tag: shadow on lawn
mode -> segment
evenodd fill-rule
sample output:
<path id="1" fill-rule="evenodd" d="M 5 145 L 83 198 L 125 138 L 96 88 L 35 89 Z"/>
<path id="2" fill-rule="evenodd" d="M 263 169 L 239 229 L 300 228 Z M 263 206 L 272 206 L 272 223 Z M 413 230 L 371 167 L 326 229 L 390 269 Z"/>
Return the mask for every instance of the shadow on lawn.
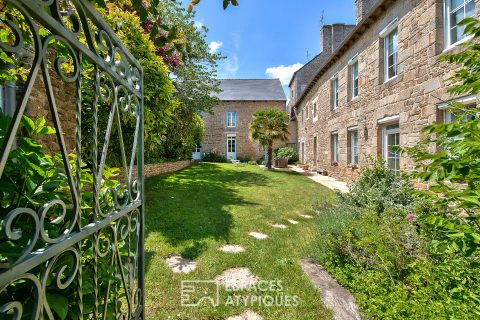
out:
<path id="1" fill-rule="evenodd" d="M 153 178 L 146 180 L 146 223 L 145 227 L 146 237 L 151 232 L 160 232 L 169 244 L 173 245 L 190 244 L 182 253 L 185 258 L 194 259 L 200 255 L 206 248 L 205 239 L 211 238 L 228 241 L 232 224 L 232 216 L 225 207 L 232 205 L 255 206 L 255 203 L 247 201 L 239 196 L 235 187 L 251 187 L 268 185 L 269 179 L 264 175 L 246 170 L 224 170 L 215 164 L 201 163 L 190 167 L 167 177 L 163 176 Z"/>

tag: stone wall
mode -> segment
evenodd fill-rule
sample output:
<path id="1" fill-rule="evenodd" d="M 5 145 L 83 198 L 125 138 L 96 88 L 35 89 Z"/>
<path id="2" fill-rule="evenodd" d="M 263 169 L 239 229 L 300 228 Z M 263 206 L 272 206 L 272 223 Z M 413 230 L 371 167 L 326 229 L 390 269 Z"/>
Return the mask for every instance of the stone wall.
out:
<path id="1" fill-rule="evenodd" d="M 230 134 L 235 134 L 237 143 L 237 157 L 249 157 L 253 160 L 256 160 L 263 156 L 263 149 L 257 141 L 251 141 L 249 126 L 253 118 L 253 113 L 258 110 L 263 109 L 277 109 L 285 112 L 285 101 L 224 101 L 221 105 L 215 108 L 213 114 L 204 114 L 203 117 L 205 125 L 205 132 L 202 144 L 202 153 L 209 152 L 214 150 L 220 154 L 226 155 L 227 147 L 227 136 Z M 227 112 L 237 112 L 237 126 L 233 128 L 227 128 Z M 279 146 L 284 143 L 278 143 L 274 146 Z"/>
<path id="2" fill-rule="evenodd" d="M 192 161 L 188 160 L 183 161 L 171 162 L 152 164 L 144 164 L 144 174 L 145 178 L 148 178 L 164 174 L 167 174 L 176 172 L 186 168 L 192 164 Z M 132 171 L 133 180 L 137 179 L 137 168 L 135 165 Z M 120 180 L 122 180 L 122 174 L 120 174 Z"/>
<path id="3" fill-rule="evenodd" d="M 441 56 L 460 51 L 459 46 L 444 50 L 443 37 L 443 1 L 418 0 L 416 1 L 396 1 L 374 20 L 345 52 L 328 67 L 297 107 L 298 135 L 298 145 L 301 154 L 301 142 L 305 144 L 304 161 L 312 167 L 326 170 L 330 175 L 346 180 L 353 180 L 357 175 L 357 170 L 348 169 L 349 139 L 348 128 L 357 126 L 359 134 L 360 158 L 359 168 L 365 164 L 369 156 L 376 156 L 381 153 L 382 141 L 382 129 L 387 123 L 381 120 L 395 119 L 400 127 L 400 145 L 405 146 L 414 146 L 419 140 L 422 128 L 429 124 L 443 119 L 443 111 L 439 110 L 439 103 L 453 99 L 447 91 L 450 84 L 448 80 L 454 71 L 452 65 L 438 60 Z M 386 82 L 383 81 L 383 39 L 379 37 L 380 32 L 398 17 L 398 76 Z M 348 61 L 358 53 L 359 67 L 359 96 L 353 100 L 349 99 L 348 93 L 349 70 Z M 336 110 L 331 110 L 331 78 L 338 73 L 340 87 L 340 103 Z M 331 135 L 334 131 L 339 135 L 339 157 L 338 166 L 332 165 Z M 305 126 L 301 126 L 301 111 L 315 102 L 319 105 L 318 117 L 314 119 L 311 114 L 305 116 Z M 410 169 L 413 165 L 409 159 L 403 157 L 400 162 L 402 169 Z M 313 141 L 317 136 L 317 162 L 314 161 L 314 150 Z M 480 1 L 476 0 L 477 17 L 480 7 Z M 314 109 L 310 106 L 309 113 Z"/>
<path id="4" fill-rule="evenodd" d="M 76 83 L 68 83 L 60 79 L 54 70 L 49 70 L 50 79 L 53 90 L 54 97 L 58 113 L 58 115 L 67 153 L 71 153 L 75 151 L 76 121 Z M 47 121 L 47 125 L 54 127 L 53 117 L 47 97 L 46 90 L 43 79 L 42 72 L 39 72 L 36 79 L 27 103 L 25 114 L 31 118 L 36 119 L 40 117 L 45 117 Z M 57 139 L 56 135 L 49 135 L 42 138 L 42 142 L 49 153 L 55 153 L 60 152 L 60 145 Z"/>

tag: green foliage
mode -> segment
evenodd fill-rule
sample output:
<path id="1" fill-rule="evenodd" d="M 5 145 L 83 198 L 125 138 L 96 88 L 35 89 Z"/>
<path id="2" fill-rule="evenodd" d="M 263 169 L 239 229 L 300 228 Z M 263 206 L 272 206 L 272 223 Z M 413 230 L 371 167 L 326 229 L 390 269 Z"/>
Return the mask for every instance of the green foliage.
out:
<path id="1" fill-rule="evenodd" d="M 339 282 L 353 293 L 361 309 L 367 317 L 374 319 L 463 319 L 475 318 L 480 315 L 479 301 L 480 283 L 475 271 L 480 262 L 480 258 L 477 254 L 470 257 L 456 256 L 439 257 L 429 252 L 429 242 L 434 235 L 424 217 L 432 210 L 431 205 L 413 194 L 410 184 L 386 169 L 383 161 L 372 161 L 371 165 L 363 170 L 358 180 L 351 187 L 351 193 L 337 195 L 337 204 L 319 203 L 314 207 L 317 212 L 317 227 L 316 242 L 311 253 Z"/>
<path id="2" fill-rule="evenodd" d="M 58 220 L 62 213 L 56 208 L 52 208 L 45 217 L 44 228 L 49 238 L 57 238 L 64 232 L 74 217 L 72 196 L 65 161 L 60 153 L 47 154 L 41 142 L 46 136 L 55 134 L 54 128 L 46 125 L 46 120 L 42 117 L 35 120 L 23 115 L 16 139 L 16 145 L 10 152 L 0 182 L 0 224 L 4 225 L 3 221 L 11 210 L 18 208 L 28 208 L 39 213 L 44 205 L 54 200 L 61 200 L 66 206 L 65 216 Z M 45 288 L 47 300 L 56 317 L 63 319 L 78 319 L 78 291 L 74 284 L 63 290 L 57 288 L 52 274 L 50 274 Z M 20 215 L 13 222 L 14 227 L 21 227 L 20 238 L 13 242 L 2 233 L 0 237 L 0 263 L 8 265 L 18 260 L 23 249 L 28 246 L 31 236 L 35 231 L 35 223 L 26 215 Z M 84 226 L 93 221 L 93 205 L 94 195 L 92 189 L 94 179 L 92 173 L 82 162 L 82 168 L 77 168 L 77 160 L 75 154 L 70 154 L 68 164 L 75 178 L 77 170 L 81 170 L 80 190 L 82 195 L 79 200 L 82 211 L 80 224 Z M 92 313 L 92 305 L 88 301 L 94 301 L 94 265 L 91 238 L 82 241 L 82 271 L 84 276 L 82 281 L 84 312 L 86 316 Z M 116 277 L 109 264 L 100 262 L 98 266 L 98 293 L 111 301 L 116 298 L 112 292 L 107 296 L 107 286 L 112 284 L 120 285 L 120 279 Z M 35 295 L 31 286 L 26 287 L 21 283 L 14 283 L 12 291 L 3 290 L 0 294 L 0 299 L 9 300 L 16 296 L 27 305 L 33 306 Z M 105 167 L 101 187 L 100 194 L 104 193 L 106 189 L 118 187 L 118 181 L 113 179 L 119 170 Z M 57 257 L 56 265 L 66 267 L 62 271 L 52 268 L 53 272 L 70 273 L 74 265 L 73 257 L 66 253 Z M 0 146 L 5 142 L 6 134 L 12 120 L 9 116 L 0 115 Z M 100 209 L 107 211 L 113 201 L 112 196 L 107 196 L 105 201 L 100 201 Z M 39 238 L 32 249 L 36 250 L 49 246 Z M 30 271 L 40 278 L 42 272 L 37 268 Z M 100 239 L 104 239 L 108 235 L 99 235 Z M 118 194 L 123 194 L 121 185 Z M 32 311 L 27 308 L 25 315 Z M 124 253 L 120 249 L 121 255 L 125 258 Z M 13 296 L 6 297 L 9 293 Z"/>
<path id="3" fill-rule="evenodd" d="M 211 150 L 213 151 L 206 152 L 202 157 L 202 161 L 205 162 L 210 162 L 225 163 L 227 162 L 227 158 L 223 155 L 219 154 L 216 150 Z"/>
<path id="4" fill-rule="evenodd" d="M 247 164 L 250 165 L 257 165 L 257 162 L 255 161 L 248 161 Z"/>
<path id="5" fill-rule="evenodd" d="M 247 163 L 251 161 L 251 158 L 247 156 L 243 157 L 241 157 L 241 156 L 236 159 L 238 160 L 242 163 Z"/>
<path id="6" fill-rule="evenodd" d="M 288 129 L 289 123 L 289 119 L 287 113 L 277 109 L 264 109 L 258 110 L 253 114 L 253 119 L 250 125 L 250 132 L 253 140 L 258 140 L 261 145 L 267 148 L 268 159 L 267 162 L 267 166 L 270 170 L 272 166 L 273 143 L 276 141 L 286 141 L 289 133 Z"/>
<path id="7" fill-rule="evenodd" d="M 480 108 L 476 107 L 470 109 L 458 103 L 452 103 L 449 109 L 455 116 L 451 123 L 435 123 L 426 127 L 423 131 L 425 135 L 418 145 L 404 150 L 417 162 L 416 171 L 411 173 L 410 177 L 418 179 L 429 184 L 428 190 L 417 191 L 419 195 L 429 200 L 432 209 L 429 214 L 425 217 L 425 221 L 435 234 L 432 243 L 437 253 L 450 253 L 461 252 L 467 255 L 471 255 L 480 248 L 480 215 L 479 210 L 480 200 L 480 120 L 478 116 Z M 460 54 L 450 55 L 443 59 L 463 67 L 455 73 L 453 79 L 457 84 L 449 91 L 454 94 L 477 94 L 480 90 L 480 46 L 478 42 L 480 35 L 480 21 L 470 18 L 460 23 L 465 26 L 466 35 L 474 35 L 474 40 L 465 44 L 466 50 Z M 430 146 L 435 144 L 438 151 L 432 152 Z"/>
<path id="8" fill-rule="evenodd" d="M 375 160 L 371 158 L 357 181 L 350 188 L 350 193 L 338 195 L 343 201 L 353 206 L 364 208 L 380 214 L 387 208 L 395 208 L 408 209 L 409 205 L 413 202 L 412 187 L 408 181 L 398 178 L 393 171 L 387 168 L 383 160 Z"/>
<path id="9" fill-rule="evenodd" d="M 282 158 L 286 158 L 290 161 L 291 158 L 292 160 L 293 161 L 297 161 L 298 159 L 298 154 L 297 153 L 293 148 L 289 147 L 284 147 L 274 150 L 273 155 L 276 157 Z M 296 159 L 297 159 L 297 160 L 293 160 Z"/>

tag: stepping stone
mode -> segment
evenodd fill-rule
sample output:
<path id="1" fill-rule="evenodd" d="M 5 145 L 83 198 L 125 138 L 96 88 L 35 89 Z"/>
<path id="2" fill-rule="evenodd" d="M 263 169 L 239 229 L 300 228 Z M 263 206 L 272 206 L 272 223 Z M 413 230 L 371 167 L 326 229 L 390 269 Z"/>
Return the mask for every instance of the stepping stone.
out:
<path id="1" fill-rule="evenodd" d="M 250 232 L 249 235 L 257 239 L 264 240 L 262 239 L 267 239 L 268 237 L 268 235 L 262 233 L 256 232 Z"/>
<path id="2" fill-rule="evenodd" d="M 312 219 L 313 217 L 314 216 L 304 214 L 300 214 L 301 217 L 308 219 Z"/>
<path id="3" fill-rule="evenodd" d="M 245 250 L 242 246 L 238 245 L 223 245 L 219 250 L 226 253 L 240 253 L 245 251 Z"/>
<path id="4" fill-rule="evenodd" d="M 250 310 L 248 310 L 243 313 L 239 315 L 229 317 L 225 320 L 263 320 L 263 318 L 254 312 Z"/>
<path id="5" fill-rule="evenodd" d="M 350 292 L 338 284 L 336 280 L 332 278 L 328 272 L 324 270 L 322 266 L 309 259 L 303 259 L 300 264 L 303 270 L 310 279 L 313 285 L 318 289 L 319 289 L 325 306 L 333 311 L 333 318 L 336 320 L 361 320 L 362 318 L 354 298 L 350 293 Z"/>
<path id="6" fill-rule="evenodd" d="M 283 229 L 287 229 L 287 226 L 283 224 L 272 224 L 271 226 L 275 228 Z"/>
<path id="7" fill-rule="evenodd" d="M 166 258 L 165 259 L 166 263 L 173 273 L 189 273 L 196 269 L 197 264 L 193 261 L 189 260 L 177 255 L 173 255 Z"/>
<path id="8" fill-rule="evenodd" d="M 239 290 L 246 289 L 254 285 L 258 282 L 258 278 L 252 274 L 248 268 L 232 268 L 225 271 L 220 275 L 215 278 L 217 282 L 227 288 L 230 288 L 235 290 Z"/>
<path id="9" fill-rule="evenodd" d="M 299 224 L 299 222 L 295 220 L 291 219 L 288 219 L 288 222 L 295 225 L 298 224 Z"/>

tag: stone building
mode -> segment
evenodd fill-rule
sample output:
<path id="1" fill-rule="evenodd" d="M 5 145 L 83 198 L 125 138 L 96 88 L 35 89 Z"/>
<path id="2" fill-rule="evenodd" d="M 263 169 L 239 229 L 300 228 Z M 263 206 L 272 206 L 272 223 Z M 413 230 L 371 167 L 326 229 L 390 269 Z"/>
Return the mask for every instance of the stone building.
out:
<path id="1" fill-rule="evenodd" d="M 254 112 L 260 109 L 278 109 L 284 111 L 286 110 L 286 97 L 279 79 L 226 79 L 221 81 L 220 87 L 221 92 L 218 96 L 222 104 L 215 108 L 212 113 L 206 113 L 202 115 L 204 120 L 205 128 L 205 133 L 201 146 L 197 146 L 197 151 L 193 154 L 194 159 L 200 159 L 202 154 L 206 152 L 214 151 L 225 156 L 229 159 L 248 158 L 256 160 L 263 156 L 264 152 L 263 148 L 255 141 L 251 141 L 249 127 Z"/>
<path id="2" fill-rule="evenodd" d="M 470 39 L 463 37 L 463 30 L 455 24 L 467 16 L 478 16 L 480 11 L 480 0 L 411 0 L 405 1 L 383 0 L 356 0 L 357 24 L 340 42 L 334 42 L 332 52 L 320 53 L 326 56 L 316 65 L 314 74 L 309 81 L 298 86 L 299 74 L 294 75 L 290 87 L 292 97 L 289 106 L 292 118 L 297 124 L 297 138 L 300 161 L 340 179 L 353 180 L 369 157 L 383 157 L 390 168 L 398 173 L 413 166 L 411 161 L 392 150 L 392 145 L 411 146 L 418 142 L 423 127 L 436 121 L 449 121 L 453 115 L 446 109 L 450 101 L 461 101 L 467 104 L 479 104 L 478 96 L 452 97 L 447 91 L 450 85 L 449 80 L 454 70 L 454 66 L 438 60 L 442 56 L 460 51 L 459 44 Z M 324 26 L 322 39 L 323 47 L 332 40 L 325 38 L 325 29 L 334 26 Z"/>

